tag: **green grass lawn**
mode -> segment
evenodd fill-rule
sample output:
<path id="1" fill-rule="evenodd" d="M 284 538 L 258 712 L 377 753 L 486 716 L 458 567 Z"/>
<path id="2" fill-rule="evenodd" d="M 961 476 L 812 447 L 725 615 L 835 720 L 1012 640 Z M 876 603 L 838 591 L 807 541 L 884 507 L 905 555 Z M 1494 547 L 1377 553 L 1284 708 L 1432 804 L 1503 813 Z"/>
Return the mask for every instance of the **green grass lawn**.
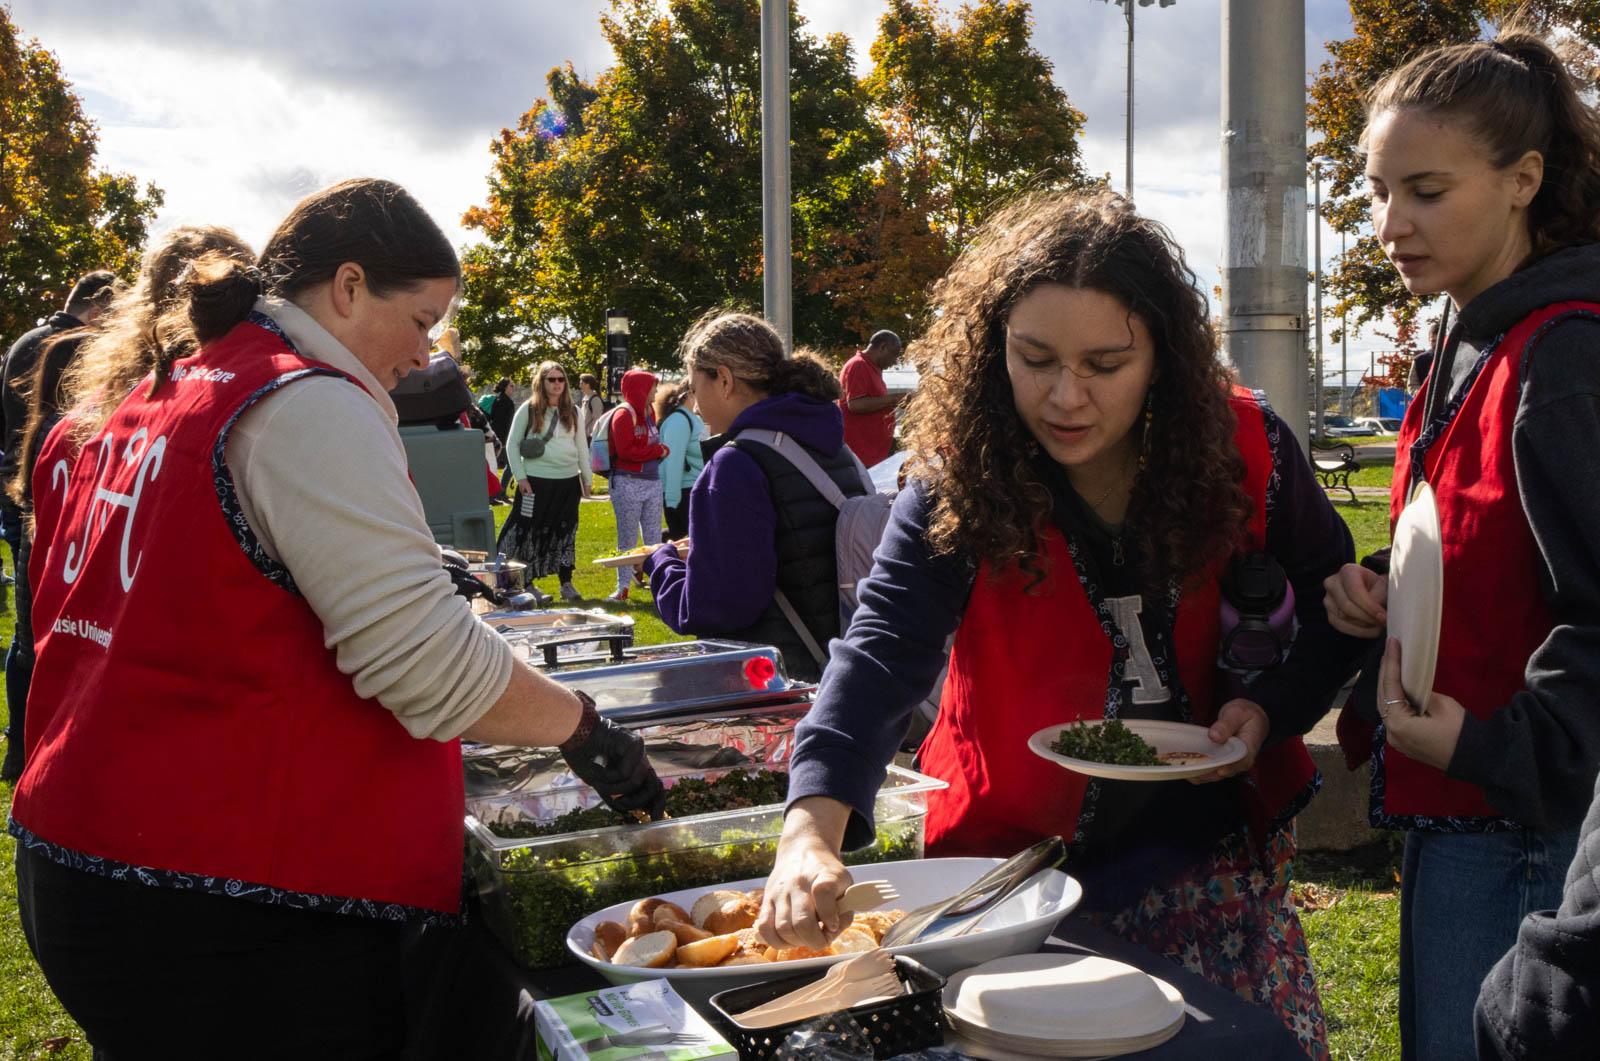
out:
<path id="1" fill-rule="evenodd" d="M 1301 869 L 1298 890 L 1306 907 L 1301 911 L 1327 1012 L 1334 1058 L 1368 1060 L 1398 1057 L 1396 1022 L 1398 905 L 1393 883 L 1380 872 L 1364 874 L 1336 863 L 1311 863 Z M 32 958 L 20 928 L 16 904 L 12 842 L 0 840 L 0 1061 L 47 1059 L 88 1061 L 91 1053 L 80 1031 L 57 1003 Z M 646 644 L 679 639 L 654 613 L 649 592 L 636 587 L 625 605 L 598 601 L 616 585 L 612 570 L 592 566 L 592 559 L 616 552 L 610 504 L 598 502 L 582 505 L 577 553 L 580 563 L 574 581 L 590 605 L 629 612 L 634 618 L 636 642 Z M 1366 514 L 1380 512 L 1380 505 L 1338 506 L 1353 528 L 1371 523 Z M 13 621 L 9 611 L 0 615 L 0 645 L 9 644 Z M 0 814 L 9 815 L 10 787 L 0 783 Z M 497 524 L 503 522 L 510 508 L 496 507 Z M 541 588 L 554 593 L 554 579 L 545 579 Z"/>
<path id="2" fill-rule="evenodd" d="M 1304 856 L 1296 867 L 1296 890 L 1328 1027 L 1331 1056 L 1340 1061 L 1375 1061 L 1400 1057 L 1398 1029 L 1399 862 L 1397 845 L 1383 844 L 1339 859 L 1320 853 Z"/>
<path id="3" fill-rule="evenodd" d="M 601 500 L 581 503 L 579 531 L 576 546 L 577 564 L 572 582 L 586 600 L 574 607 L 598 607 L 631 615 L 634 621 L 635 643 L 652 644 L 688 639 L 675 633 L 662 622 L 654 610 L 652 596 L 648 588 L 634 585 L 627 602 L 619 603 L 602 600 L 616 589 L 616 570 L 593 565 L 593 559 L 617 554 L 614 519 L 609 501 Z M 512 506 L 495 506 L 494 513 L 497 532 L 501 529 L 512 510 Z M 558 595 L 558 579 L 552 576 L 538 581 L 539 588 L 552 596 Z"/>
<path id="4" fill-rule="evenodd" d="M 1334 500 L 1334 508 L 1344 520 L 1354 540 L 1357 560 L 1389 544 L 1389 512 L 1387 500 L 1376 498 L 1362 498 L 1355 503 Z"/>

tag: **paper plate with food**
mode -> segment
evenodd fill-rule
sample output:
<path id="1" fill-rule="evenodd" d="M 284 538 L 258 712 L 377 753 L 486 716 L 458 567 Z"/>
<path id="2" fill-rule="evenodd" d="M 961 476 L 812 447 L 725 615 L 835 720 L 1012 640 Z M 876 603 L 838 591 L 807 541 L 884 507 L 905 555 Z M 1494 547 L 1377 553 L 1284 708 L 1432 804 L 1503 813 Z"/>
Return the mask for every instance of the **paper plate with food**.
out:
<path id="1" fill-rule="evenodd" d="M 957 858 L 880 863 L 855 868 L 857 878 L 887 880 L 901 896 L 891 905 L 855 914 L 852 923 L 824 950 L 770 947 L 755 928 L 765 881 L 759 878 L 708 888 L 686 889 L 609 907 L 582 919 L 568 931 L 568 950 L 614 983 L 664 976 L 682 996 L 699 1001 L 729 987 L 826 966 L 878 946 L 883 935 L 905 911 L 950 897 L 1001 862 L 997 859 Z M 969 933 L 953 938 L 911 943 L 891 950 L 913 957 L 938 972 L 951 972 L 1001 955 L 1036 951 L 1059 920 L 1076 906 L 1083 893 L 1076 880 L 1051 868 L 992 908 Z"/>
<path id="2" fill-rule="evenodd" d="M 1126 719 L 1081 721 L 1050 726 L 1031 735 L 1027 746 L 1039 756 L 1078 773 L 1115 780 L 1160 781 L 1197 777 L 1245 758 L 1249 751 L 1243 741 L 1233 736 L 1222 744 L 1212 743 L 1206 726 L 1161 720 Z"/>
<path id="3" fill-rule="evenodd" d="M 642 545 L 622 554 L 598 558 L 592 561 L 595 565 L 611 568 L 642 565 L 646 558 L 658 545 Z"/>
<path id="4" fill-rule="evenodd" d="M 611 568 L 642 565 L 646 559 L 660 544 L 648 544 L 639 546 L 622 554 L 598 558 L 592 561 L 595 565 Z M 688 538 L 671 543 L 677 547 L 680 554 L 686 553 L 690 544 Z"/>

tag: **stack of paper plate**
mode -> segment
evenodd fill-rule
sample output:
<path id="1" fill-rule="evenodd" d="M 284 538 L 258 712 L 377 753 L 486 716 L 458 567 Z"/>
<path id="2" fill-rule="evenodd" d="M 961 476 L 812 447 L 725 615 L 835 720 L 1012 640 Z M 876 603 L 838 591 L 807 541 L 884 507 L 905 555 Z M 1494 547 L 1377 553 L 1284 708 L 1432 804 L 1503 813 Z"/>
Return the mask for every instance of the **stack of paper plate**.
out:
<path id="1" fill-rule="evenodd" d="M 1388 633 L 1399 641 L 1401 650 L 1401 679 L 1404 692 L 1418 710 L 1424 710 L 1433 690 L 1438 656 L 1443 599 L 1442 534 L 1436 500 L 1427 482 L 1420 483 L 1395 524 L 1389 565 L 1387 596 Z"/>
<path id="2" fill-rule="evenodd" d="M 1128 965 L 1091 955 L 1042 953 L 1000 958 L 953 975 L 944 992 L 944 1005 L 960 1049 L 977 1057 L 1104 1057 L 1149 1049 L 1176 1035 L 1184 1020 L 1184 1000 L 1175 988 Z"/>

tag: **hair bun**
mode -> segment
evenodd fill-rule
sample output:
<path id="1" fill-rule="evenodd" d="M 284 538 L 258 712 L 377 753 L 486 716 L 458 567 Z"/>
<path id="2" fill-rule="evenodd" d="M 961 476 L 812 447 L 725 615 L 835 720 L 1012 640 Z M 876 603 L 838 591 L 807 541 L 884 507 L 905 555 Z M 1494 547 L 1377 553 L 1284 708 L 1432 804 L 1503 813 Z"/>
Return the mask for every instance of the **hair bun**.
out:
<path id="1" fill-rule="evenodd" d="M 263 290 L 263 276 L 257 268 L 212 252 L 187 264 L 174 283 L 177 293 L 187 298 L 189 319 L 197 340 L 203 344 L 223 336 L 246 317 Z"/>

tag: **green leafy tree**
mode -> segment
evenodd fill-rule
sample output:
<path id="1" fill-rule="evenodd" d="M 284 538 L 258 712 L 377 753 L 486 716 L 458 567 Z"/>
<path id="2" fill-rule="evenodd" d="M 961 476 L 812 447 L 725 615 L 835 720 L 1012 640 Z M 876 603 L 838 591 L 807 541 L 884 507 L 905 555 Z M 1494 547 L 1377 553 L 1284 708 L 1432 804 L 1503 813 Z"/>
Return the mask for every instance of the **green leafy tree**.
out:
<path id="1" fill-rule="evenodd" d="M 600 322 L 608 304 L 631 311 L 635 359 L 654 366 L 673 363 L 677 338 L 696 315 L 718 304 L 760 305 L 762 275 L 760 151 L 759 0 L 615 0 L 601 25 L 617 63 L 590 85 L 567 68 L 551 71 L 548 93 L 493 144 L 488 200 L 463 218 L 486 237 L 465 255 L 467 297 L 459 319 L 470 358 L 482 373 L 518 374 L 541 356 L 595 368 L 603 355 Z M 815 38 L 791 6 L 791 173 L 795 340 L 799 344 L 841 353 L 881 326 L 915 335 L 927 313 L 927 289 L 947 268 L 971 230 L 996 203 L 1030 185 L 1084 185 L 1077 144 L 1084 120 L 1052 81 L 1050 64 L 1031 47 L 1031 11 L 1025 2 L 981 0 L 945 20 L 931 4 L 896 0 L 880 23 L 871 75 L 857 81 L 846 37 Z"/>
<path id="2" fill-rule="evenodd" d="M 61 72 L 56 56 L 34 40 L 24 41 L 7 8 L 0 6 L 0 343 L 8 343 L 62 305 L 74 281 L 85 272 L 105 267 L 128 276 L 136 269 L 150 222 L 162 202 L 162 194 L 152 183 L 141 186 L 131 175 L 105 172 L 95 168 L 97 132 Z"/>
<path id="3" fill-rule="evenodd" d="M 1406 335 L 1422 303 L 1407 293 L 1371 231 L 1359 139 L 1365 124 L 1364 96 L 1388 73 L 1419 52 L 1440 44 L 1473 41 L 1496 21 L 1518 15 L 1536 25 L 1568 35 L 1592 49 L 1600 42 L 1600 0 L 1350 0 L 1353 34 L 1346 40 L 1327 42 L 1330 59 L 1319 68 L 1309 88 L 1308 123 L 1322 137 L 1311 153 L 1339 160 L 1324 173 L 1332 182 L 1325 190 L 1322 214 L 1334 228 L 1352 236 L 1351 245 L 1325 280 L 1336 300 L 1330 315 L 1348 314 L 1352 328 L 1387 317 Z"/>
<path id="4" fill-rule="evenodd" d="M 888 132 L 896 157 L 910 179 L 908 198 L 931 207 L 934 225 L 956 249 L 992 209 L 1025 188 L 1044 186 L 1081 187 L 1091 183 L 1082 168 L 1079 147 L 1085 119 L 1054 81 L 1052 64 L 1032 46 L 1032 7 L 1023 0 L 976 0 L 947 18 L 934 0 L 890 0 L 871 51 L 874 67 L 865 84 Z"/>
<path id="5" fill-rule="evenodd" d="M 721 303 L 758 306 L 761 299 L 761 238 L 759 0 L 615 0 L 601 27 L 618 61 L 591 86 L 567 69 L 551 72 L 549 93 L 494 143 L 488 202 L 463 219 L 483 232 L 487 241 L 466 254 L 467 299 L 459 319 L 470 357 L 482 373 L 521 372 L 531 360 L 553 356 L 593 368 L 603 355 L 600 325 L 608 305 L 630 311 L 634 360 L 659 367 L 673 363 L 677 340 L 695 315 Z M 795 276 L 819 275 L 851 266 L 861 251 L 837 237 L 867 214 L 874 197 L 875 164 L 885 153 L 884 137 L 869 116 L 866 97 L 854 76 L 848 40 L 840 34 L 819 41 L 791 16 L 792 240 Z M 825 346 L 838 343 L 845 309 L 826 288 L 800 285 L 794 303 L 796 342 Z"/>

